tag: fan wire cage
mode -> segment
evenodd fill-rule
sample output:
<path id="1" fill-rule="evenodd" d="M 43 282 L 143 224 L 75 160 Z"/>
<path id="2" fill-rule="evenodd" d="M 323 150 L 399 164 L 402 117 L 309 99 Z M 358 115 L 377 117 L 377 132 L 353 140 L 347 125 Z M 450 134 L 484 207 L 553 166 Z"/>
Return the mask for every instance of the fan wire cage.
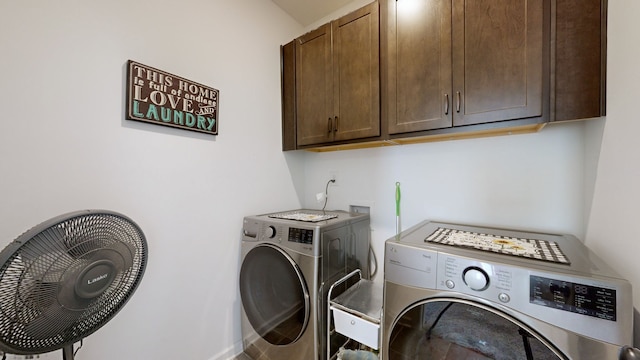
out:
<path id="1" fill-rule="evenodd" d="M 147 259 L 147 243 L 142 230 L 131 220 L 125 216 L 111 211 L 86 210 L 67 214 L 54 218 L 29 230 L 17 238 L 0 253 L 0 350 L 5 353 L 22 354 L 39 354 L 63 348 L 64 358 L 73 357 L 73 344 L 92 334 L 112 318 L 125 304 L 137 288 L 145 271 Z"/>

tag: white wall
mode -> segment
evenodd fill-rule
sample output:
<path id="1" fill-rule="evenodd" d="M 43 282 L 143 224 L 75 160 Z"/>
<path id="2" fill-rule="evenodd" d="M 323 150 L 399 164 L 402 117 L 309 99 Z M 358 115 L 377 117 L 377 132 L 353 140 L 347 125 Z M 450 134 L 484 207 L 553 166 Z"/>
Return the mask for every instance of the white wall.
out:
<path id="1" fill-rule="evenodd" d="M 0 96 L 2 127 L 0 134 L 0 247 L 5 245 L 32 226 L 54 216 L 74 210 L 97 208 L 116 210 L 134 219 L 146 234 L 149 245 L 149 263 L 141 285 L 124 309 L 107 325 L 86 339 L 77 359 L 226 359 L 240 350 L 239 303 L 237 285 L 241 224 L 243 215 L 300 207 L 298 180 L 290 174 L 302 172 L 299 155 L 281 153 L 279 46 L 303 31 L 301 26 L 268 0 L 103 1 L 28 1 L 0 1 Z M 125 63 L 129 58 L 220 90 L 219 136 L 215 136 L 124 120 Z"/>
<path id="2" fill-rule="evenodd" d="M 343 7 L 336 11 L 328 15 L 321 18 L 305 27 L 306 31 L 310 31 L 319 27 L 346 14 L 356 10 L 364 6 L 373 2 L 375 0 L 354 0 L 349 3 Z M 301 35 L 300 33 L 295 36 Z"/>
<path id="3" fill-rule="evenodd" d="M 609 1 L 608 36 L 608 44 L 607 119 L 603 134 L 591 214 L 587 232 L 587 244 L 631 282 L 634 287 L 635 321 L 635 345 L 640 346 L 640 317 L 637 312 L 640 307 L 640 235 L 638 224 L 640 197 L 640 151 L 638 143 L 638 136 L 640 129 L 637 106 L 640 93 L 640 69 L 637 62 L 640 57 L 640 44 L 635 36 L 640 30 L 638 19 L 640 12 L 640 3 L 632 0 Z"/>
<path id="4" fill-rule="evenodd" d="M 395 182 L 401 183 L 401 221 L 403 230 L 425 219 L 570 233 L 582 238 L 584 225 L 584 142 L 582 122 L 547 127 L 539 133 L 368 149 L 322 153 L 309 153 L 305 162 L 307 189 L 304 205 L 320 209 L 325 203 L 316 201 L 315 193 L 324 193 L 330 174 L 334 172 L 338 174 L 337 186 L 329 186 L 327 209 L 348 209 L 350 205 L 371 206 L 374 250 L 382 257 L 384 240 L 395 234 Z"/>

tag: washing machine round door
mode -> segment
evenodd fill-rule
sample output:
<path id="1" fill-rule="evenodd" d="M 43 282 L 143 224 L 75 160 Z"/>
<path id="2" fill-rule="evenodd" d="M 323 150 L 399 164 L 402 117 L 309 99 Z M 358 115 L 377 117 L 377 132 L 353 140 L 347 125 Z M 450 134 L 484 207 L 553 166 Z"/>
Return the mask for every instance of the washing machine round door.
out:
<path id="1" fill-rule="evenodd" d="M 524 359 L 549 360 L 567 359 L 546 340 L 521 322 L 485 305 L 460 299 L 431 299 L 416 304 L 405 310 L 395 322 L 391 331 L 388 353 L 388 360 L 413 359 L 487 359 L 503 360 Z"/>
<path id="2" fill-rule="evenodd" d="M 309 320 L 310 310 L 309 295 L 305 280 L 299 268 L 291 257 L 275 246 L 266 244 L 257 246 L 248 252 L 243 261 L 240 273 L 240 292 L 242 304 L 247 318 L 258 335 L 270 343 L 276 345 L 285 345 L 295 342 L 303 333 Z"/>

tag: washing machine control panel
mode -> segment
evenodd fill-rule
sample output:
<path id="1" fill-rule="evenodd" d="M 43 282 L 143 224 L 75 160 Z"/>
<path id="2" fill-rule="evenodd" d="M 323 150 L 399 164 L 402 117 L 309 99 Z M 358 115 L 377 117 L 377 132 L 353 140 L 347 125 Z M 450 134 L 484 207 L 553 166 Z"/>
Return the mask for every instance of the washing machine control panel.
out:
<path id="1" fill-rule="evenodd" d="M 530 290 L 529 295 L 531 303 L 551 308 L 594 317 L 610 321 L 616 321 L 617 316 L 616 311 L 616 291 L 615 289 L 583 284 L 576 282 L 565 281 L 534 275 L 530 275 Z"/>
<path id="2" fill-rule="evenodd" d="M 264 221 L 250 217 L 244 219 L 242 237 L 243 241 L 248 242 L 269 242 L 306 255 L 318 255 L 319 248 L 316 245 L 318 238 L 318 232 L 315 227 L 293 226 L 277 221 Z"/>
<path id="3" fill-rule="evenodd" d="M 441 289 L 453 290 L 484 298 L 493 301 L 498 301 L 502 303 L 508 303 L 512 301 L 513 296 L 515 274 L 516 270 L 508 267 L 451 255 L 443 253 L 438 253 L 438 258 L 436 286 Z"/>
<path id="4" fill-rule="evenodd" d="M 631 341 L 627 330 L 630 326 L 629 319 L 620 315 L 633 312 L 630 296 L 631 290 L 629 283 L 601 277 L 585 276 L 551 267 L 547 270 L 541 267 L 530 267 L 524 261 L 522 266 L 516 265 L 514 261 L 497 262 L 483 256 L 469 257 L 459 254 L 436 250 L 432 248 L 417 247 L 396 242 L 387 242 L 385 254 L 385 281 L 420 289 L 424 289 L 429 296 L 462 298 L 489 303 L 502 310 L 509 309 L 525 315 L 589 337 L 603 339 L 615 343 L 623 339 Z"/>
<path id="5" fill-rule="evenodd" d="M 303 229 L 290 227 L 288 233 L 288 241 L 293 242 L 307 244 L 313 244 L 313 237 L 314 231 L 311 229 Z"/>
<path id="6" fill-rule="evenodd" d="M 594 283 L 593 280 L 569 277 L 558 274 L 537 272 L 532 269 L 528 269 L 455 256 L 443 253 L 438 253 L 438 260 L 436 280 L 436 286 L 440 289 L 453 290 L 507 305 L 521 311 L 534 305 L 612 321 L 617 319 L 616 304 L 617 290 L 610 285 Z"/>
<path id="7" fill-rule="evenodd" d="M 538 270 L 531 268 L 509 265 L 437 252 L 436 289 L 449 292 L 461 293 L 476 299 L 483 299 L 499 305 L 582 334 L 597 337 L 619 337 L 621 327 L 618 323 L 618 307 L 624 307 L 618 295 L 625 289 L 618 289 L 618 284 L 599 279 L 570 275 L 566 273 Z"/>
<path id="8" fill-rule="evenodd" d="M 273 226 L 268 226 L 264 228 L 264 236 L 267 238 L 274 238 L 276 235 L 276 228 Z"/>
<path id="9" fill-rule="evenodd" d="M 470 289 L 478 291 L 483 291 L 488 287 L 490 283 L 488 274 L 481 268 L 472 266 L 466 268 L 463 272 L 462 278 L 464 282 Z"/>

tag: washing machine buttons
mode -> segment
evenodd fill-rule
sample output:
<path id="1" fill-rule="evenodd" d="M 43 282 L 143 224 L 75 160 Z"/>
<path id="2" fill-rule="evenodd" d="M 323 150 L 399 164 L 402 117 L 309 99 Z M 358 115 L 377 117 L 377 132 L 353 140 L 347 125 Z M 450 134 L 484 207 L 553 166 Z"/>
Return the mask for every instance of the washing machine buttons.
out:
<path id="1" fill-rule="evenodd" d="M 270 238 L 274 238 L 276 234 L 276 230 L 274 226 L 269 226 L 265 228 L 264 233 L 265 237 Z"/>
<path id="2" fill-rule="evenodd" d="M 478 267 L 473 266 L 465 269 L 462 276 L 464 281 L 467 286 L 473 290 L 478 291 L 482 291 L 486 289 L 489 285 L 489 278 L 485 271 Z"/>
<path id="3" fill-rule="evenodd" d="M 446 280 L 445 282 L 445 286 L 450 289 L 456 288 L 455 287 L 455 282 L 451 280 Z"/>
<path id="4" fill-rule="evenodd" d="M 502 302 L 504 303 L 508 303 L 510 300 L 510 296 L 508 294 L 504 293 L 500 293 L 498 296 L 498 299 Z"/>

